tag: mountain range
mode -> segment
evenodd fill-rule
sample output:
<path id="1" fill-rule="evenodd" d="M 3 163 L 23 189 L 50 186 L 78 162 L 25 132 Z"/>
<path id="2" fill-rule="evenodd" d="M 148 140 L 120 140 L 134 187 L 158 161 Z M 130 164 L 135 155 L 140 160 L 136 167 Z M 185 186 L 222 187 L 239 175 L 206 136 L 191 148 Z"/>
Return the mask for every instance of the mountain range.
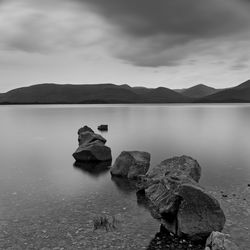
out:
<path id="1" fill-rule="evenodd" d="M 177 89 L 173 90 L 165 87 L 152 88 L 140 87 L 132 87 L 126 84 L 122 85 L 117 85 L 109 83 L 105 84 L 82 84 L 82 85 L 45 83 L 31 86 L 14 89 L 5 93 L 0 93 L 0 104 L 77 104 L 100 103 L 213 103 L 250 102 L 250 80 L 245 82 L 232 88 L 222 89 L 217 89 L 201 84 L 185 89 Z"/>

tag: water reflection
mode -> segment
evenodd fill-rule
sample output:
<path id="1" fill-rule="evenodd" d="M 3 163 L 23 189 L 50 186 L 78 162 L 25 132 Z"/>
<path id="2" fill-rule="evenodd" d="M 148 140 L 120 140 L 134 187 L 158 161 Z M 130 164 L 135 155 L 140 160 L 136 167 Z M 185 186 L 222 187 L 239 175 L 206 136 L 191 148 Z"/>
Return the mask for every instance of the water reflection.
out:
<path id="1" fill-rule="evenodd" d="M 132 180 L 129 180 L 125 178 L 113 176 L 112 175 L 111 179 L 115 184 L 116 186 L 119 190 L 120 191 L 124 194 L 129 194 L 133 192 L 135 192 L 136 188 L 136 182 Z"/>
<path id="2" fill-rule="evenodd" d="M 77 145 L 77 131 L 80 125 L 86 124 L 97 131 L 98 124 L 109 124 L 109 132 L 104 135 L 107 140 L 107 144 L 112 150 L 113 160 L 124 150 L 136 150 L 147 151 L 151 153 L 151 167 L 163 160 L 178 155 L 189 155 L 198 160 L 202 168 L 201 185 L 210 191 L 212 186 L 218 190 L 228 190 L 238 185 L 246 186 L 249 182 L 250 174 L 250 104 L 218 105 L 204 105 L 196 104 L 194 105 L 52 105 L 0 106 L 1 125 L 0 136 L 0 157 L 1 161 L 0 172 L 0 215 L 3 220 L 33 216 L 34 221 L 38 221 L 40 214 L 44 214 L 41 224 L 47 225 L 49 213 L 45 208 L 51 208 L 56 203 L 61 204 L 52 210 L 54 220 L 62 218 L 57 210 L 65 207 L 69 219 L 75 217 L 75 225 L 72 224 L 72 233 L 79 222 L 79 215 L 76 211 L 85 211 L 80 221 L 87 221 L 94 208 L 97 213 L 104 211 L 112 211 L 116 214 L 127 211 L 127 223 L 133 223 L 133 227 L 127 227 L 127 237 L 124 241 L 129 242 L 134 241 L 144 247 L 149 244 L 140 242 L 135 234 L 139 230 L 143 230 L 148 240 L 158 227 L 158 222 L 153 221 L 150 225 L 151 214 L 142 207 L 147 205 L 143 197 L 135 196 L 135 184 L 119 178 L 111 178 L 107 166 L 102 166 L 98 164 L 77 164 L 72 168 L 72 155 Z M 232 227 L 242 233 L 236 242 L 247 245 L 250 239 L 244 230 L 244 226 L 249 228 L 244 214 Z M 30 242 L 30 238 L 26 235 L 20 235 L 28 224 L 25 220 L 15 224 L 13 228 L 19 231 L 19 242 Z M 154 239 L 149 245 L 149 249 L 157 249 Z M 0 239 L 0 249 L 7 249 L 10 245 L 1 248 L 2 241 Z M 31 232 L 35 233 L 42 231 L 31 228 Z M 142 246 L 130 249 L 142 249 Z M 10 235 L 17 235 L 10 230 Z M 46 231 L 48 226 L 41 229 Z M 67 201 L 74 200 L 73 204 Z M 99 241 L 101 247 L 103 242 Z"/>
<path id="3" fill-rule="evenodd" d="M 112 163 L 112 161 L 107 161 L 97 162 L 99 161 L 84 162 L 76 161 L 73 166 L 77 169 L 78 169 L 94 177 L 98 177 L 108 172 Z"/>

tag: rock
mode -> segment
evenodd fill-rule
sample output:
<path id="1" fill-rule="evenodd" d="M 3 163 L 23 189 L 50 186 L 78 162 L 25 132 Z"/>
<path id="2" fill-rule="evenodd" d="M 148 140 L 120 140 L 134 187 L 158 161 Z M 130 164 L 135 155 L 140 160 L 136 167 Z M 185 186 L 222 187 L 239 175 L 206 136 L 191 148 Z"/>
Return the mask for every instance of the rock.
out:
<path id="1" fill-rule="evenodd" d="M 212 232 L 208 238 L 206 242 L 206 246 L 205 250 L 239 250 L 239 248 L 236 244 L 231 241 L 231 239 L 230 235 L 221 233 L 219 232 Z"/>
<path id="2" fill-rule="evenodd" d="M 177 234 L 180 235 L 182 234 L 191 236 L 192 238 L 199 237 L 203 238 L 210 234 L 212 230 L 221 231 L 225 223 L 225 217 L 223 212 L 217 200 L 207 193 L 201 188 L 196 185 L 190 184 L 182 184 L 178 189 L 176 195 L 180 196 L 182 200 L 180 204 L 179 209 L 177 215 Z"/>
<path id="3" fill-rule="evenodd" d="M 145 196 L 147 200 L 148 207 L 153 217 L 157 219 L 161 218 L 161 223 L 171 232 L 179 236 L 186 236 L 195 240 L 201 240 L 207 238 L 212 231 L 221 231 L 225 223 L 225 216 L 217 200 L 207 193 L 198 183 L 201 173 L 201 169 L 197 161 L 187 156 L 182 156 L 180 157 L 175 157 L 164 161 L 149 171 L 139 185 L 140 192 L 144 191 Z"/>
<path id="4" fill-rule="evenodd" d="M 86 145 L 90 143 L 95 141 L 99 141 L 103 143 L 104 144 L 106 143 L 106 139 L 101 136 L 101 135 L 93 133 L 94 132 L 90 132 L 86 131 L 88 132 L 82 132 L 78 135 L 78 139 L 79 145 Z"/>
<path id="5" fill-rule="evenodd" d="M 103 131 L 108 131 L 108 125 L 99 125 L 98 128 L 98 130 Z"/>
<path id="6" fill-rule="evenodd" d="M 85 143 L 79 146 L 77 150 L 73 153 L 73 157 L 74 157 L 76 161 L 108 161 L 112 160 L 111 151 L 111 149 L 103 144 L 103 142 L 99 141 L 96 141 L 86 144 Z"/>
<path id="7" fill-rule="evenodd" d="M 147 176 L 151 178 L 161 178 L 161 177 L 169 175 L 178 177 L 182 177 L 184 176 L 189 177 L 198 182 L 200 178 L 201 174 L 201 168 L 196 160 L 188 156 L 182 156 L 180 157 L 175 157 L 163 161 L 158 165 L 153 168 L 148 172 Z"/>
<path id="8" fill-rule="evenodd" d="M 112 159 L 111 153 L 111 149 L 109 147 L 105 146 L 106 141 L 107 140 L 100 135 L 96 134 L 95 134 L 93 130 L 87 126 L 84 126 L 78 130 L 78 138 L 79 146 L 75 152 L 73 153 L 73 157 L 74 157 L 76 161 L 111 161 Z"/>
<path id="9" fill-rule="evenodd" d="M 85 126 L 81 128 L 78 130 L 78 135 L 81 133 L 85 132 L 89 132 L 94 133 L 94 131 L 89 127 L 87 126 Z"/>
<path id="10" fill-rule="evenodd" d="M 139 177 L 141 175 L 145 175 L 149 168 L 150 164 L 150 154 L 146 152 L 134 151 L 123 151 L 118 157 L 115 162 L 111 169 L 111 174 L 115 176 L 119 176 L 124 177 L 131 179 L 135 179 Z"/>

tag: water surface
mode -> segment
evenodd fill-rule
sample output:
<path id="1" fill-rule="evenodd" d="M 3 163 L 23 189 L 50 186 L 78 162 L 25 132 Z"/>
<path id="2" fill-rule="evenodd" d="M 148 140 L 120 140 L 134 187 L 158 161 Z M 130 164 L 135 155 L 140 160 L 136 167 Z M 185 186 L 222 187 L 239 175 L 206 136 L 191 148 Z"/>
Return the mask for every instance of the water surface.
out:
<path id="1" fill-rule="evenodd" d="M 82 170 L 73 166 L 74 162 L 72 154 L 77 147 L 77 129 L 85 124 L 95 129 L 100 124 L 109 124 L 109 131 L 101 134 L 107 139 L 107 145 L 111 147 L 114 160 L 122 150 L 143 150 L 151 153 L 151 166 L 167 158 L 185 154 L 197 159 L 202 168 L 201 184 L 211 191 L 220 201 L 228 218 L 225 231 L 231 233 L 238 244 L 244 247 L 250 244 L 249 229 L 250 225 L 249 192 L 247 185 L 250 181 L 250 105 L 246 104 L 198 105 L 80 105 L 0 106 L 1 127 L 0 125 L 0 249 L 119 249 L 149 249 L 150 243 L 159 229 L 159 225 L 143 207 L 138 206 L 135 193 L 128 183 L 111 179 L 109 172 Z M 114 232 L 93 231 L 92 216 L 105 213 L 109 215 L 115 215 L 121 218 L 120 229 Z M 221 192 L 227 193 L 228 198 L 221 198 Z"/>

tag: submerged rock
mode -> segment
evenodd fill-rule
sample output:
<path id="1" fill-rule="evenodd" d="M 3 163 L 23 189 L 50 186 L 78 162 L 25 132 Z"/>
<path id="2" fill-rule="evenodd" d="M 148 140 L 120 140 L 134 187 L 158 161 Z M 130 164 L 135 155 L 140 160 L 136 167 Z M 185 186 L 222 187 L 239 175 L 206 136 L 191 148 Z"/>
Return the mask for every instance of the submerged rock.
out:
<path id="1" fill-rule="evenodd" d="M 98 177 L 101 175 L 106 173 L 109 169 L 112 163 L 111 161 L 89 161 L 91 162 L 85 161 L 83 162 L 77 161 L 74 163 L 74 167 L 79 169 L 84 172 L 90 174 L 91 176 Z"/>
<path id="2" fill-rule="evenodd" d="M 212 232 L 210 236 L 208 238 L 206 242 L 206 246 L 205 250 L 240 250 L 238 246 L 234 243 L 231 240 L 230 235 L 221 233 L 219 232 Z"/>
<path id="3" fill-rule="evenodd" d="M 149 171 L 139 186 L 141 194 L 143 191 L 147 201 L 148 207 L 152 215 L 157 219 L 161 218 L 161 223 L 171 232 L 179 236 L 187 236 L 195 240 L 201 240 L 207 238 L 212 231 L 221 231 L 225 223 L 225 216 L 217 200 L 207 193 L 198 183 L 201 173 L 201 169 L 197 161 L 187 156 L 183 156 L 179 157 L 175 157 L 164 161 Z"/>
<path id="4" fill-rule="evenodd" d="M 104 138 L 100 135 L 94 133 L 92 129 L 87 126 L 84 126 L 78 130 L 78 138 L 79 146 L 75 152 L 73 153 L 73 157 L 74 157 L 76 161 L 112 161 L 111 150 L 109 147 L 105 146 L 106 140 L 105 138 Z"/>
<path id="5" fill-rule="evenodd" d="M 125 177 L 131 179 L 135 179 L 139 177 L 141 175 L 145 175 L 149 168 L 150 164 L 150 154 L 146 152 L 134 151 L 123 151 L 118 157 L 115 162 L 111 169 L 111 174 L 115 176 Z"/>

